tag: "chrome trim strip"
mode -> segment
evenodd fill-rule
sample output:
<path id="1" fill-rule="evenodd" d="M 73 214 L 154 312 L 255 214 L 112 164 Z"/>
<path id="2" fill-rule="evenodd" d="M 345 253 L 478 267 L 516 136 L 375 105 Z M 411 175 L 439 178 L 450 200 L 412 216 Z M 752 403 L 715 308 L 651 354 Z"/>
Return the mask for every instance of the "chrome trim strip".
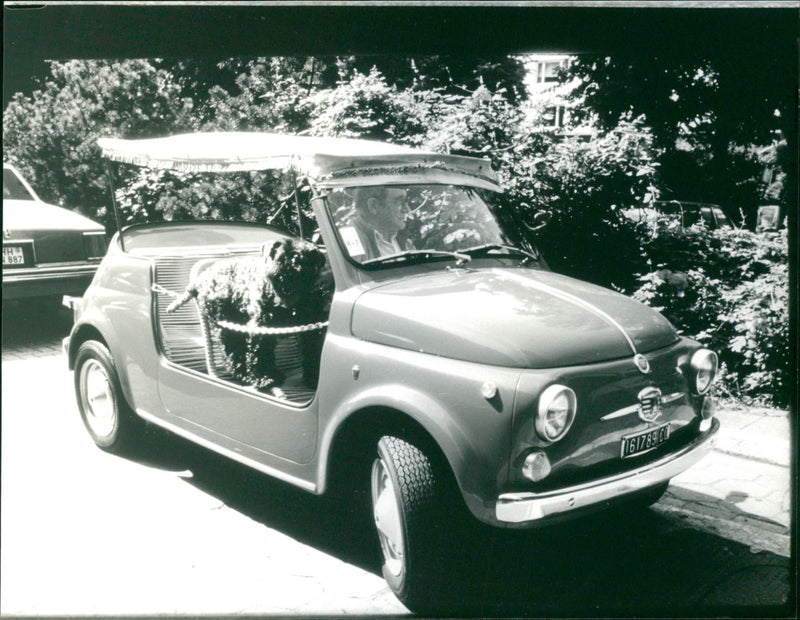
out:
<path id="1" fill-rule="evenodd" d="M 73 272 L 78 273 L 96 271 L 99 265 L 101 259 L 92 259 L 92 262 L 84 261 L 76 261 L 64 263 L 46 263 L 31 267 L 18 268 L 14 270 L 13 275 L 45 275 L 67 273 Z"/>
<path id="2" fill-rule="evenodd" d="M 600 421 L 606 421 L 622 417 L 636 413 L 638 413 L 639 405 L 635 404 L 620 409 L 610 413 L 600 418 Z M 686 395 L 682 392 L 675 392 L 661 397 L 660 402 L 662 405 L 669 404 L 681 399 Z"/>
<path id="3" fill-rule="evenodd" d="M 632 414 L 637 413 L 639 409 L 639 405 L 635 404 L 618 410 L 608 414 L 600 418 L 601 421 L 606 421 L 626 416 Z"/>
<path id="4" fill-rule="evenodd" d="M 93 276 L 98 269 L 99 259 L 97 264 L 65 267 L 58 268 L 30 269 L 18 269 L 11 273 L 3 272 L 3 280 L 4 284 L 67 279 L 74 277 L 86 277 Z"/>
<path id="5" fill-rule="evenodd" d="M 661 403 L 662 405 L 671 403 L 681 399 L 686 395 L 682 392 L 677 392 L 666 395 L 661 396 Z"/>
<path id="6" fill-rule="evenodd" d="M 619 331 L 626 341 L 634 355 L 638 353 L 633 341 L 621 325 L 611 316 L 596 306 L 578 297 L 532 279 L 524 278 L 512 273 L 504 272 L 504 275 L 516 279 L 534 287 L 538 288 L 564 300 L 568 301 L 585 309 L 606 321 Z"/>
<path id="7" fill-rule="evenodd" d="M 569 512 L 609 500 L 668 481 L 693 465 L 709 453 L 713 446 L 713 437 L 719 429 L 719 423 L 715 418 L 711 429 L 686 447 L 659 460 L 629 472 L 569 488 L 539 494 L 530 492 L 501 494 L 498 498 L 495 511 L 498 521 L 510 523 L 520 523 L 542 520 L 551 516 Z"/>
<path id="8" fill-rule="evenodd" d="M 142 418 L 175 434 L 201 446 L 254 469 L 262 473 L 296 486 L 312 493 L 318 492 L 316 484 L 288 474 L 277 469 L 263 464 L 255 460 L 223 447 L 160 418 L 138 407 L 135 412 Z"/>

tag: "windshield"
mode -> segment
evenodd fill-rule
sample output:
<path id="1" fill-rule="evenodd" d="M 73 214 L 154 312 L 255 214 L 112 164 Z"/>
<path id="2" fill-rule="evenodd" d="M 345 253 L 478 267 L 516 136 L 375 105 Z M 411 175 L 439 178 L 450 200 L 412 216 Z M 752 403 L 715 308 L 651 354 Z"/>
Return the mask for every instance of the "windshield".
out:
<path id="1" fill-rule="evenodd" d="M 3 172 L 3 198 L 13 200 L 34 200 L 34 199 L 13 170 L 4 167 Z"/>
<path id="2" fill-rule="evenodd" d="M 463 263 L 478 255 L 498 254 L 528 260 L 537 259 L 532 251 L 519 249 L 502 230 L 490 207 L 493 192 L 464 186 L 429 184 L 369 186 L 332 189 L 327 196 L 330 210 L 340 238 L 351 259 L 363 265 L 384 264 L 401 260 L 431 260 L 454 259 Z"/>

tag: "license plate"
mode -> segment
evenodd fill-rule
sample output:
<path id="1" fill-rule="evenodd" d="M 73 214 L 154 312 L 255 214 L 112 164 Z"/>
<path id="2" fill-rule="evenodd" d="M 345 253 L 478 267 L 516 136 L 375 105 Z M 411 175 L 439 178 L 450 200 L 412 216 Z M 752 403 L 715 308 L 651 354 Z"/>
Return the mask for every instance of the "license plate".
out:
<path id="1" fill-rule="evenodd" d="M 25 264 L 25 260 L 23 248 L 18 246 L 3 246 L 3 266 L 20 266 Z"/>
<path id="2" fill-rule="evenodd" d="M 627 458 L 639 455 L 650 451 L 662 444 L 668 439 L 670 427 L 668 422 L 657 427 L 638 433 L 631 435 L 623 436 L 621 443 L 621 458 Z"/>

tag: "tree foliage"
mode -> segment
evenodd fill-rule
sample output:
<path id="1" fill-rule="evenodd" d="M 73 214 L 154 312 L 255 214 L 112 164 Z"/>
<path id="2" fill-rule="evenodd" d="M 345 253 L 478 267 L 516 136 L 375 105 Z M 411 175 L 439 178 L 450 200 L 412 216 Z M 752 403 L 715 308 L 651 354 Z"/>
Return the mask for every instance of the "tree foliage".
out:
<path id="1" fill-rule="evenodd" d="M 282 133 L 298 133 L 307 129 L 312 108 L 308 98 L 326 83 L 323 79 L 329 72 L 325 63 L 316 59 L 287 57 L 283 58 L 259 58 L 236 63 L 239 72 L 235 79 L 235 84 L 227 89 L 217 83 L 209 86 L 207 104 L 203 111 L 204 122 L 203 129 L 229 131 L 272 131 Z"/>
<path id="2" fill-rule="evenodd" d="M 388 84 L 402 90 L 423 90 L 434 91 L 442 95 L 467 96 L 483 89 L 500 94 L 512 105 L 518 105 L 528 97 L 525 81 L 525 67 L 519 58 L 511 56 L 472 56 L 468 55 L 454 56 L 363 56 L 350 58 L 341 66 L 347 69 L 340 74 L 341 81 L 347 81 L 357 73 L 368 74 L 374 69 L 384 76 Z"/>
<path id="3" fill-rule="evenodd" d="M 625 289 L 630 285 L 632 276 L 641 260 L 638 243 L 626 221 L 621 218 L 621 210 L 650 201 L 655 191 L 654 178 L 657 168 L 652 136 L 641 117 L 621 119 L 618 125 L 606 131 L 600 130 L 593 140 L 568 139 L 551 145 L 537 162 L 537 173 L 528 176 L 535 182 L 532 199 L 555 215 L 539 243 L 552 268 L 602 285 Z"/>
<path id="4" fill-rule="evenodd" d="M 19 95 L 14 97 L 4 113 L 4 158 L 18 165 L 43 199 L 82 211 L 91 217 L 110 223 L 106 178 L 96 141 L 101 136 L 149 137 L 189 130 L 193 127 L 191 116 L 192 102 L 179 96 L 181 91 L 172 74 L 145 60 L 107 61 L 80 61 L 50 62 L 51 74 L 30 97 Z"/>
<path id="5" fill-rule="evenodd" d="M 375 68 L 367 74 L 354 73 L 350 81 L 341 83 L 334 87 L 318 91 L 307 101 L 311 109 L 309 116 L 309 131 L 314 135 L 369 139 L 410 144 L 418 144 L 428 125 L 431 109 L 438 98 L 435 94 L 423 91 L 401 90 L 389 85 L 386 80 Z"/>
<path id="6" fill-rule="evenodd" d="M 733 58 L 676 57 L 667 53 L 653 56 L 579 57 L 569 71 L 582 80 L 575 94 L 585 104 L 581 109 L 596 115 L 601 126 L 613 127 L 624 114 L 643 115 L 652 131 L 655 144 L 661 153 L 659 186 L 665 198 L 719 203 L 730 217 L 753 228 L 757 207 L 767 199 L 764 180 L 765 158 L 774 157 L 770 152 L 777 151 L 782 164 L 786 158 L 786 137 L 794 133 L 796 94 L 790 86 L 796 79 L 784 69 L 788 64 L 765 52 L 737 55 Z M 780 195 L 777 200 L 786 204 L 788 196 Z"/>

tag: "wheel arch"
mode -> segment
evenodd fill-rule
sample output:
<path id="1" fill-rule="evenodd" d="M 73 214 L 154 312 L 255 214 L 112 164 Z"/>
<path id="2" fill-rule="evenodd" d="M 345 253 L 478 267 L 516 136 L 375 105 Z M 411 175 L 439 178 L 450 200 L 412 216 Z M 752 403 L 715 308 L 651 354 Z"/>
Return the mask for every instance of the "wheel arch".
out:
<path id="1" fill-rule="evenodd" d="M 446 467 L 448 475 L 455 478 L 451 465 L 442 447 L 430 431 L 414 417 L 403 411 L 389 406 L 372 405 L 354 411 L 338 424 L 328 444 L 323 457 L 320 461 L 320 488 L 323 492 L 329 487 L 336 487 L 348 481 L 354 467 L 370 458 L 380 437 L 387 435 L 394 436 L 413 443 L 425 451 L 439 467 Z"/>
<path id="2" fill-rule="evenodd" d="M 74 370 L 77 353 L 82 344 L 90 340 L 95 340 L 100 342 L 108 349 L 108 342 L 98 328 L 91 324 L 80 324 L 73 332 L 70 337 L 69 346 L 67 353 L 69 370 Z"/>
<path id="3" fill-rule="evenodd" d="M 91 315 L 82 317 L 81 322 L 74 327 L 70 335 L 69 345 L 67 353 L 69 370 L 74 371 L 77 354 L 82 344 L 91 340 L 95 340 L 101 343 L 108 349 L 118 377 L 123 396 L 128 404 L 132 404 L 134 401 L 126 366 L 117 362 L 120 354 L 119 347 L 120 342 L 118 334 L 111 323 L 98 314 L 92 313 Z"/>
<path id="4" fill-rule="evenodd" d="M 331 488 L 342 490 L 338 485 L 348 483 L 356 466 L 372 456 L 378 439 L 384 435 L 393 435 L 414 443 L 427 452 L 443 475 L 447 477 L 476 517 L 483 519 L 485 510 L 479 498 L 489 481 L 477 481 L 474 465 L 480 459 L 479 448 L 471 438 L 466 436 L 462 428 L 452 422 L 452 418 L 444 406 L 426 395 L 415 392 L 406 386 L 385 386 L 377 386 L 359 395 L 355 402 L 349 401 L 348 409 L 332 416 L 324 427 L 320 440 L 320 457 L 318 462 L 317 483 L 320 494 Z"/>

